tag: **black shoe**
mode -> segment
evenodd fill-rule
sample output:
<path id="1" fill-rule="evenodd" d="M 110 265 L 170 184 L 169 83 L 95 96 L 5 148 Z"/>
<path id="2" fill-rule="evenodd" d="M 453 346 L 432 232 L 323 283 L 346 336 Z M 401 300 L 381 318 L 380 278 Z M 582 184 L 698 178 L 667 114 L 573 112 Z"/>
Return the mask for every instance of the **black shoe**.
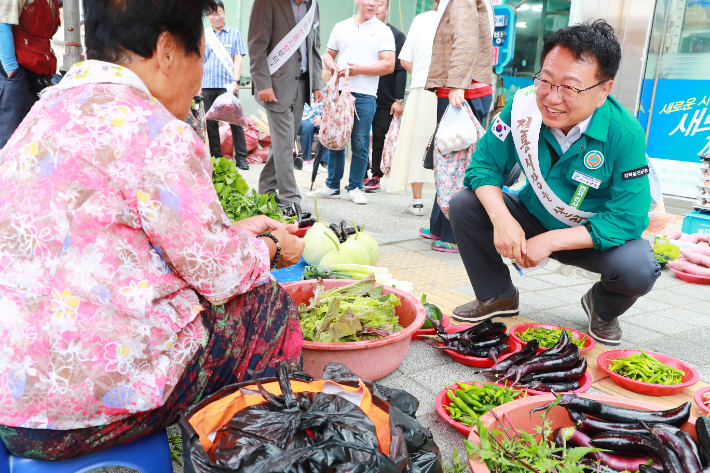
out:
<path id="1" fill-rule="evenodd" d="M 303 168 L 303 161 L 302 157 L 298 156 L 297 156 L 295 157 L 294 158 L 294 168 L 297 170 L 302 170 Z"/>
<path id="2" fill-rule="evenodd" d="M 237 159 L 235 162 L 236 167 L 242 170 L 249 170 L 249 165 L 247 164 L 246 159 L 242 158 L 243 159 Z"/>

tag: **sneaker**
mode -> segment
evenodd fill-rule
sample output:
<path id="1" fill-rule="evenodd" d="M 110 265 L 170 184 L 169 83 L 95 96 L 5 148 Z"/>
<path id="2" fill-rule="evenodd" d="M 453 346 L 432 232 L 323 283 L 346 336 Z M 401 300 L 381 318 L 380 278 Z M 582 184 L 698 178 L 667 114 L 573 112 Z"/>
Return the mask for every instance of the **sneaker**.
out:
<path id="1" fill-rule="evenodd" d="M 585 295 L 581 298 L 581 304 L 587 315 L 589 320 L 588 327 L 588 332 L 590 336 L 598 342 L 606 345 L 615 346 L 620 344 L 622 336 L 622 331 L 616 318 L 611 321 L 603 321 L 597 314 L 594 309 L 594 304 L 593 299 L 594 293 L 599 283 L 595 283 Z"/>
<path id="2" fill-rule="evenodd" d="M 302 157 L 298 156 L 294 157 L 294 168 L 297 170 L 302 170 L 303 168 L 303 162 L 304 164 Z"/>
<path id="3" fill-rule="evenodd" d="M 348 195 L 350 199 L 353 203 L 358 204 L 367 204 L 367 200 L 360 189 L 358 187 L 354 189 L 348 191 Z"/>
<path id="4" fill-rule="evenodd" d="M 419 231 L 420 236 L 427 239 L 439 240 L 440 236 L 432 234 L 429 228 L 421 228 Z"/>
<path id="5" fill-rule="evenodd" d="M 380 188 L 380 178 L 378 177 L 373 177 L 365 182 L 364 186 L 365 192 L 370 193 L 372 193 L 379 192 Z"/>
<path id="6" fill-rule="evenodd" d="M 438 240 L 432 243 L 432 249 L 435 251 L 444 252 L 459 253 L 459 250 L 457 244 L 444 242 L 442 240 Z"/>
<path id="7" fill-rule="evenodd" d="M 414 204 L 412 203 L 405 211 L 405 213 L 408 213 L 417 216 L 422 216 L 424 215 L 423 204 Z"/>
<path id="8" fill-rule="evenodd" d="M 324 186 L 314 191 L 309 192 L 305 195 L 308 196 L 306 197 L 328 199 L 326 198 L 340 199 L 340 189 L 332 189 L 324 185 Z"/>
<path id="9" fill-rule="evenodd" d="M 476 323 L 490 319 L 494 317 L 508 317 L 518 315 L 519 299 L 519 294 L 517 290 L 515 296 L 511 298 L 501 298 L 496 296 L 484 301 L 475 300 L 454 309 L 452 313 L 452 318 L 458 321 L 468 323 Z"/>

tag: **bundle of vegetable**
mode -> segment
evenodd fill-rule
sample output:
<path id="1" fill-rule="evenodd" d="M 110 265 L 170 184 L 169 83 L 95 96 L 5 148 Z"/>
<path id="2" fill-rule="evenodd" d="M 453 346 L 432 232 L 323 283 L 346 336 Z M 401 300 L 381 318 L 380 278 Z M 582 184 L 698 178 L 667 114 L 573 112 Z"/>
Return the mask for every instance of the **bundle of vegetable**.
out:
<path id="1" fill-rule="evenodd" d="M 638 381 L 654 384 L 670 385 L 682 383 L 682 378 L 686 373 L 682 371 L 662 363 L 645 352 L 641 351 L 625 358 L 621 358 L 611 361 L 608 367 L 610 370 L 622 376 Z"/>
<path id="2" fill-rule="evenodd" d="M 676 260 L 669 262 L 670 267 L 675 270 L 690 274 L 707 277 L 710 277 L 710 248 L 691 247 L 680 249 L 681 256 L 679 256 Z"/>
<path id="3" fill-rule="evenodd" d="M 346 279 L 361 280 L 374 273 L 376 282 L 392 287 L 394 287 L 407 293 L 411 294 L 413 290 L 413 284 L 409 281 L 401 281 L 394 279 L 387 269 L 368 265 L 350 264 L 341 264 L 329 266 L 317 265 L 305 266 L 303 274 L 303 279 Z"/>
<path id="4" fill-rule="evenodd" d="M 507 328 L 505 324 L 500 322 L 493 322 L 489 319 L 479 324 L 458 332 L 447 333 L 441 321 L 430 317 L 426 318 L 431 322 L 437 334 L 431 337 L 421 336 L 428 338 L 437 338 L 443 343 L 436 348 L 445 349 L 449 349 L 464 355 L 482 358 L 490 358 L 495 361 L 499 355 L 509 348 L 507 342 L 509 338 L 509 334 L 505 333 Z"/>
<path id="5" fill-rule="evenodd" d="M 393 293 L 382 295 L 382 286 L 375 287 L 375 276 L 372 274 L 366 278 L 350 285 L 336 288 L 326 291 L 321 281 L 317 283 L 315 292 L 308 305 L 300 304 L 298 308 L 301 321 L 301 326 L 304 340 L 327 343 L 340 342 L 349 342 L 381 338 L 403 330 L 395 313 L 395 307 L 400 306 L 400 301 Z"/>
<path id="6" fill-rule="evenodd" d="M 698 420 L 696 427 L 698 439 L 697 443 L 690 435 L 678 428 L 686 422 L 690 415 L 691 403 L 686 403 L 676 408 L 665 411 L 648 411 L 629 409 L 611 405 L 598 401 L 579 397 L 574 394 L 565 394 L 558 397 L 556 401 L 532 410 L 531 412 L 548 409 L 557 404 L 566 408 L 574 426 L 558 429 L 553 434 L 553 438 L 558 445 L 566 448 L 570 446 L 595 447 L 603 450 L 590 455 L 590 459 L 615 470 L 641 471 L 643 473 L 658 473 L 661 469 L 666 473 L 699 473 L 703 467 L 707 468 L 710 457 L 710 419 L 706 422 Z"/>
<path id="7" fill-rule="evenodd" d="M 524 398 L 528 393 L 488 383 L 477 383 L 480 385 L 462 383 L 457 381 L 458 389 L 452 390 L 449 386 L 447 389 L 447 396 L 452 403 L 448 406 L 444 406 L 447 410 L 451 418 L 461 423 L 470 427 L 475 426 L 479 416 L 491 409 L 512 401 L 522 394 Z"/>
<path id="8" fill-rule="evenodd" d="M 537 327 L 532 327 L 517 336 L 527 343 L 533 339 L 537 339 L 541 347 L 550 348 L 557 344 L 563 330 L 561 326 L 557 329 L 551 329 L 541 326 Z M 571 331 L 566 330 L 570 342 L 574 344 L 581 349 L 585 347 L 586 341 L 586 336 L 578 339 Z"/>
<path id="9" fill-rule="evenodd" d="M 224 211 L 233 222 L 257 215 L 264 215 L 285 223 L 292 223 L 297 219 L 293 217 L 284 217 L 280 212 L 274 195 L 262 195 L 253 190 L 251 195 L 247 195 L 248 189 L 247 183 L 239 173 L 234 162 L 223 157 L 218 159 L 212 156 L 213 172 L 212 181 Z"/>
<path id="10" fill-rule="evenodd" d="M 469 457 L 476 461 L 484 462 L 490 471 L 496 473 L 587 473 L 591 472 L 604 473 L 619 473 L 612 470 L 602 468 L 597 470 L 596 466 L 585 460 L 584 456 L 596 454 L 600 449 L 592 447 L 583 447 L 568 449 L 563 446 L 556 446 L 549 438 L 552 434 L 550 423 L 545 417 L 545 413 L 541 414 L 542 425 L 535 428 L 535 432 L 530 433 L 514 428 L 506 428 L 496 414 L 491 410 L 502 430 L 486 429 L 479 417 L 476 423 L 476 433 L 480 440 L 480 446 L 468 440 L 464 442 Z M 539 441 L 535 439 L 536 434 L 541 434 Z"/>
<path id="11" fill-rule="evenodd" d="M 521 386 L 538 391 L 549 392 L 564 392 L 573 391 L 580 388 L 579 380 L 586 374 L 587 366 L 586 358 L 580 357 L 579 348 L 570 341 L 566 331 L 562 331 L 558 341 L 554 346 L 536 355 L 539 345 L 539 340 L 535 337 L 523 347 L 520 351 L 491 367 L 482 371 L 495 375 L 502 380 L 510 379 L 515 375 L 514 386 L 522 382 Z"/>
<path id="12" fill-rule="evenodd" d="M 703 395 L 703 401 L 705 405 L 709 408 L 710 408 L 710 390 L 709 392 L 705 392 Z"/>

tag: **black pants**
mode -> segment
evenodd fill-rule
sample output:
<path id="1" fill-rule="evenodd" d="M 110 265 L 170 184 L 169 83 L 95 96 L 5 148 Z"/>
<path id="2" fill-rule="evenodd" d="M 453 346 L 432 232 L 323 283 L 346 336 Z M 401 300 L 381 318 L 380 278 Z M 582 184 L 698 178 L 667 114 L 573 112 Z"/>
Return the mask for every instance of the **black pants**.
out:
<path id="1" fill-rule="evenodd" d="M 234 160 L 237 161 L 246 158 L 247 154 L 246 140 L 242 126 L 230 124 L 233 139 L 234 155 Z M 221 146 L 221 142 L 219 132 L 218 122 L 214 120 L 206 120 L 206 125 L 209 142 L 210 152 L 213 157 L 222 157 Z M 210 108 L 218 96 L 225 93 L 227 89 L 211 88 L 202 88 L 205 109 L 206 113 Z"/>
<path id="2" fill-rule="evenodd" d="M 24 119 L 34 104 L 39 98 L 37 94 L 33 92 L 30 80 L 30 72 L 20 65 L 9 78 L 0 64 L 0 150 L 4 147 L 14 133 L 17 128 Z"/>
<path id="3" fill-rule="evenodd" d="M 384 106 L 378 105 L 375 112 L 372 123 L 372 166 L 371 171 L 372 177 L 376 177 L 383 178 L 383 174 L 380 168 L 384 145 L 385 138 L 393 118 L 394 117 L 390 114 L 391 106 Z"/>
<path id="4" fill-rule="evenodd" d="M 648 293 L 661 273 L 650 245 L 645 239 L 641 238 L 603 252 L 595 249 L 584 249 L 553 252 L 550 257 L 564 264 L 576 266 L 601 275 L 601 282 L 594 294 L 594 307 L 601 320 L 610 321 L 627 311 L 639 297 Z M 513 286 L 509 270 L 494 246 L 494 228 L 489 216 L 473 190 L 466 188 L 457 193 L 451 201 L 449 212 L 463 262 L 478 300 L 485 300 L 500 294 Z M 504 201 L 511 214 L 520 224 L 527 239 L 549 231 L 528 210 L 515 194 L 503 193 Z"/>

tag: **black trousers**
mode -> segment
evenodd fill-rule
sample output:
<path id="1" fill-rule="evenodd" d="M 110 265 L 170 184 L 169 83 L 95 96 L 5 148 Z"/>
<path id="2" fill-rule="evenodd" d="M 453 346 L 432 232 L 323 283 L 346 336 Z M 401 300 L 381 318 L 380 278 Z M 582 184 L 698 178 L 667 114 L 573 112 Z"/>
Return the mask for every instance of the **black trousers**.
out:
<path id="1" fill-rule="evenodd" d="M 246 158 L 247 154 L 246 140 L 242 126 L 230 124 L 233 139 L 234 155 L 234 160 L 237 161 Z M 221 146 L 221 142 L 219 132 L 218 122 L 214 120 L 206 120 L 206 126 L 209 143 L 210 152 L 213 157 L 222 157 Z M 203 88 L 202 91 L 204 101 L 205 111 L 208 111 L 218 96 L 225 93 L 227 89 L 213 88 Z"/>
<path id="2" fill-rule="evenodd" d="M 390 114 L 391 106 L 382 106 L 378 105 L 375 112 L 372 123 L 372 166 L 371 171 L 372 177 L 377 177 L 382 178 L 384 175 L 380 168 L 384 145 L 385 138 L 393 118 Z"/>
<path id="3" fill-rule="evenodd" d="M 0 149 L 2 149 L 33 106 L 39 99 L 38 95 L 32 91 L 30 80 L 30 72 L 20 65 L 9 78 L 0 64 Z"/>
<path id="4" fill-rule="evenodd" d="M 553 252 L 550 257 L 564 264 L 576 266 L 591 272 L 601 274 L 601 282 L 594 294 L 594 307 L 601 320 L 610 321 L 627 311 L 639 297 L 648 293 L 661 273 L 659 264 L 655 260 L 650 244 L 641 238 L 603 252 L 595 249 L 584 249 Z M 509 270 L 494 246 L 494 228 L 489 216 L 473 190 L 466 188 L 457 193 L 451 201 L 449 213 L 462 259 L 478 300 L 485 300 L 500 294 L 513 286 Z M 549 231 L 528 210 L 515 194 L 503 193 L 504 201 L 511 214 L 520 224 L 528 239 Z"/>

